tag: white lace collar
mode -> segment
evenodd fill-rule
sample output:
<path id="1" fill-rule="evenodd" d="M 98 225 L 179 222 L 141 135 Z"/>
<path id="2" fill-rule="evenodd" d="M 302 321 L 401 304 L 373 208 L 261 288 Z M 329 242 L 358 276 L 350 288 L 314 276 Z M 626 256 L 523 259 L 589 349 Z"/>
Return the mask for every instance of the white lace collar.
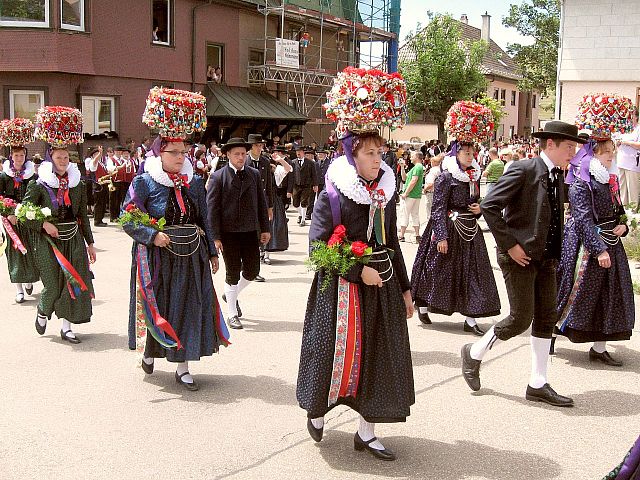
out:
<path id="1" fill-rule="evenodd" d="M 589 170 L 590 174 L 595 178 L 595 180 L 602 184 L 609 184 L 610 173 L 609 172 L 596 157 L 592 157 L 590 161 Z"/>
<path id="2" fill-rule="evenodd" d="M 328 178 L 343 195 L 357 203 L 371 205 L 372 201 L 370 194 L 360 180 L 355 167 L 350 164 L 347 158 L 343 155 L 332 162 L 328 169 L 327 174 Z M 384 206 L 394 197 L 396 184 L 395 177 L 391 169 L 385 162 L 381 162 L 381 167 L 383 174 L 379 182 L 379 189 L 383 190 L 385 197 Z"/>
<path id="3" fill-rule="evenodd" d="M 23 179 L 29 179 L 34 175 L 35 171 L 35 167 L 33 161 L 26 161 L 24 164 L 24 170 Z M 13 178 L 15 175 L 15 171 L 11 168 L 10 161 L 6 160 L 3 164 L 2 171 L 6 173 L 8 176 Z"/>
<path id="4" fill-rule="evenodd" d="M 453 177 L 457 180 L 461 182 L 468 183 L 470 182 L 470 178 L 468 174 L 460 168 L 460 167 L 455 156 L 446 156 L 442 163 L 442 171 L 446 171 L 450 172 Z M 475 159 L 474 159 L 471 165 L 474 170 L 473 181 L 479 181 L 481 174 L 481 169 L 479 165 Z"/>
<path id="5" fill-rule="evenodd" d="M 161 157 L 157 156 L 151 156 L 146 158 L 145 165 L 145 172 L 149 173 L 152 179 L 163 186 L 174 187 L 174 182 L 169 177 L 167 173 L 163 170 L 162 165 Z M 191 183 L 193 176 L 193 166 L 189 160 L 185 159 L 180 174 L 187 176 L 187 183 Z"/>
<path id="6" fill-rule="evenodd" d="M 39 182 L 44 183 L 51 188 L 59 188 L 59 179 L 53 171 L 53 163 L 49 161 L 41 163 L 38 169 Z M 68 175 L 68 184 L 69 188 L 73 188 L 79 185 L 81 178 L 81 174 L 76 163 L 70 162 L 66 171 Z"/>

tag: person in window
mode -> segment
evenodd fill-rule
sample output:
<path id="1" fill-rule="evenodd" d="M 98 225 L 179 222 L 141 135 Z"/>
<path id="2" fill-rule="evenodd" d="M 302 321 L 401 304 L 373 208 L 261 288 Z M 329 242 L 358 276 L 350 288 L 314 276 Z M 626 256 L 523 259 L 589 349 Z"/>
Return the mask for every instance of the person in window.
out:
<path id="1" fill-rule="evenodd" d="M 214 81 L 215 71 L 212 65 L 208 65 L 206 75 L 207 82 L 211 82 Z"/>
<path id="2" fill-rule="evenodd" d="M 212 80 L 214 82 L 218 84 L 221 84 L 222 82 L 222 72 L 220 67 L 216 67 L 213 73 Z"/>
<path id="3" fill-rule="evenodd" d="M 153 42 L 160 42 L 159 33 L 159 26 L 155 25 L 157 26 L 154 26 L 152 32 L 152 36 Z"/>

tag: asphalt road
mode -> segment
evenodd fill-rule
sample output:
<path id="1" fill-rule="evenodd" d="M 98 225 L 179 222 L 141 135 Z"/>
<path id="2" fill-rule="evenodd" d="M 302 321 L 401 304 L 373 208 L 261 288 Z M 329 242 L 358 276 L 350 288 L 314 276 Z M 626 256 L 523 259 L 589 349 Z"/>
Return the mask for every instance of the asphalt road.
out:
<path id="1" fill-rule="evenodd" d="M 483 389 L 473 395 L 460 375 L 460 346 L 476 338 L 462 332 L 462 317 L 433 316 L 434 325 L 422 326 L 416 316 L 408 321 L 414 364 L 416 402 L 407 423 L 378 426 L 376 434 L 399 455 L 396 462 L 384 463 L 352 449 L 353 435 L 357 427 L 357 414 L 343 407 L 329 413 L 323 442 L 315 445 L 305 430 L 305 413 L 296 405 L 295 388 L 303 318 L 311 276 L 304 264 L 308 228 L 298 227 L 290 211 L 290 251 L 272 255 L 273 265 L 262 267 L 267 283 L 250 285 L 241 297 L 245 330 L 232 332 L 232 345 L 216 355 L 191 364 L 191 370 L 202 389 L 190 393 L 175 384 L 172 366 L 159 359 L 154 375 L 146 376 L 136 365 L 136 354 L 127 350 L 127 327 L 131 240 L 116 226 L 96 230 L 98 261 L 94 267 L 96 296 L 92 322 L 75 329 L 83 342 L 75 347 L 59 340 L 60 320 L 52 319 L 43 338 L 36 334 L 34 325 L 36 299 L 41 286 L 36 284 L 33 298 L 21 305 L 14 304 L 4 257 L 0 261 L 0 320 L 5 338 L 2 350 L 2 406 L 0 410 L 0 479 L 129 479 L 152 478 L 197 479 L 277 479 L 412 478 L 448 480 L 459 479 L 600 479 L 620 461 L 640 433 L 640 336 L 638 330 L 632 340 L 609 347 L 612 354 L 626 363 L 619 369 L 589 364 L 586 347 L 560 339 L 550 369 L 550 382 L 559 392 L 574 397 L 575 409 L 557 409 L 524 400 L 530 365 L 529 336 L 523 335 L 495 348 L 482 366 Z M 417 246 L 406 242 L 402 247 L 409 269 Z M 494 269 L 505 313 L 508 305 L 500 271 Z M 214 277 L 217 293 L 223 294 L 223 270 Z M 488 328 L 498 317 L 479 322 Z"/>

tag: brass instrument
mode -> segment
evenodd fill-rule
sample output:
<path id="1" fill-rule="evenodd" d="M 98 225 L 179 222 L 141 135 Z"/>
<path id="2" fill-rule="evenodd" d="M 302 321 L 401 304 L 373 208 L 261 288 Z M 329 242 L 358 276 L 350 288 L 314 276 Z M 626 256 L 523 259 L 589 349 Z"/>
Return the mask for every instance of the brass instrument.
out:
<path id="1" fill-rule="evenodd" d="M 115 169 L 112 173 L 105 175 L 101 177 L 97 180 L 97 184 L 102 185 L 108 185 L 109 192 L 115 192 L 116 188 L 113 182 L 113 178 L 123 168 L 127 167 L 127 164 L 122 164 Z"/>

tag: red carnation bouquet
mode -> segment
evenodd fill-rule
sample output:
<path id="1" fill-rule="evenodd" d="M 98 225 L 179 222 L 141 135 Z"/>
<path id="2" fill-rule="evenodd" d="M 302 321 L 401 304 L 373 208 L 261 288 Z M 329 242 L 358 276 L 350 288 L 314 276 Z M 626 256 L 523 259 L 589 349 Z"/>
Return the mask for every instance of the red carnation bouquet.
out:
<path id="1" fill-rule="evenodd" d="M 321 289 L 322 292 L 330 285 L 332 275 L 345 276 L 350 269 L 357 264 L 367 264 L 373 251 L 365 242 L 359 241 L 350 242 L 347 238 L 345 225 L 338 225 L 327 242 L 319 241 L 313 242 L 310 256 L 306 263 L 309 269 L 313 271 L 323 270 L 328 274 L 324 277 Z"/>
<path id="2" fill-rule="evenodd" d="M 481 143 L 490 139 L 494 126 L 494 120 L 492 112 L 489 108 L 477 103 L 470 101 L 458 101 L 448 110 L 445 126 L 451 136 L 455 137 L 459 142 L 477 142 Z"/>
<path id="3" fill-rule="evenodd" d="M 154 218 L 141 210 L 133 204 L 128 204 L 124 211 L 118 219 L 118 223 L 121 225 L 131 223 L 137 226 L 141 225 L 150 227 L 160 231 L 164 229 L 166 222 L 164 216 L 159 219 Z"/>
<path id="4" fill-rule="evenodd" d="M 5 216 L 14 215 L 17 204 L 13 199 L 1 196 L 0 197 L 0 215 Z"/>

